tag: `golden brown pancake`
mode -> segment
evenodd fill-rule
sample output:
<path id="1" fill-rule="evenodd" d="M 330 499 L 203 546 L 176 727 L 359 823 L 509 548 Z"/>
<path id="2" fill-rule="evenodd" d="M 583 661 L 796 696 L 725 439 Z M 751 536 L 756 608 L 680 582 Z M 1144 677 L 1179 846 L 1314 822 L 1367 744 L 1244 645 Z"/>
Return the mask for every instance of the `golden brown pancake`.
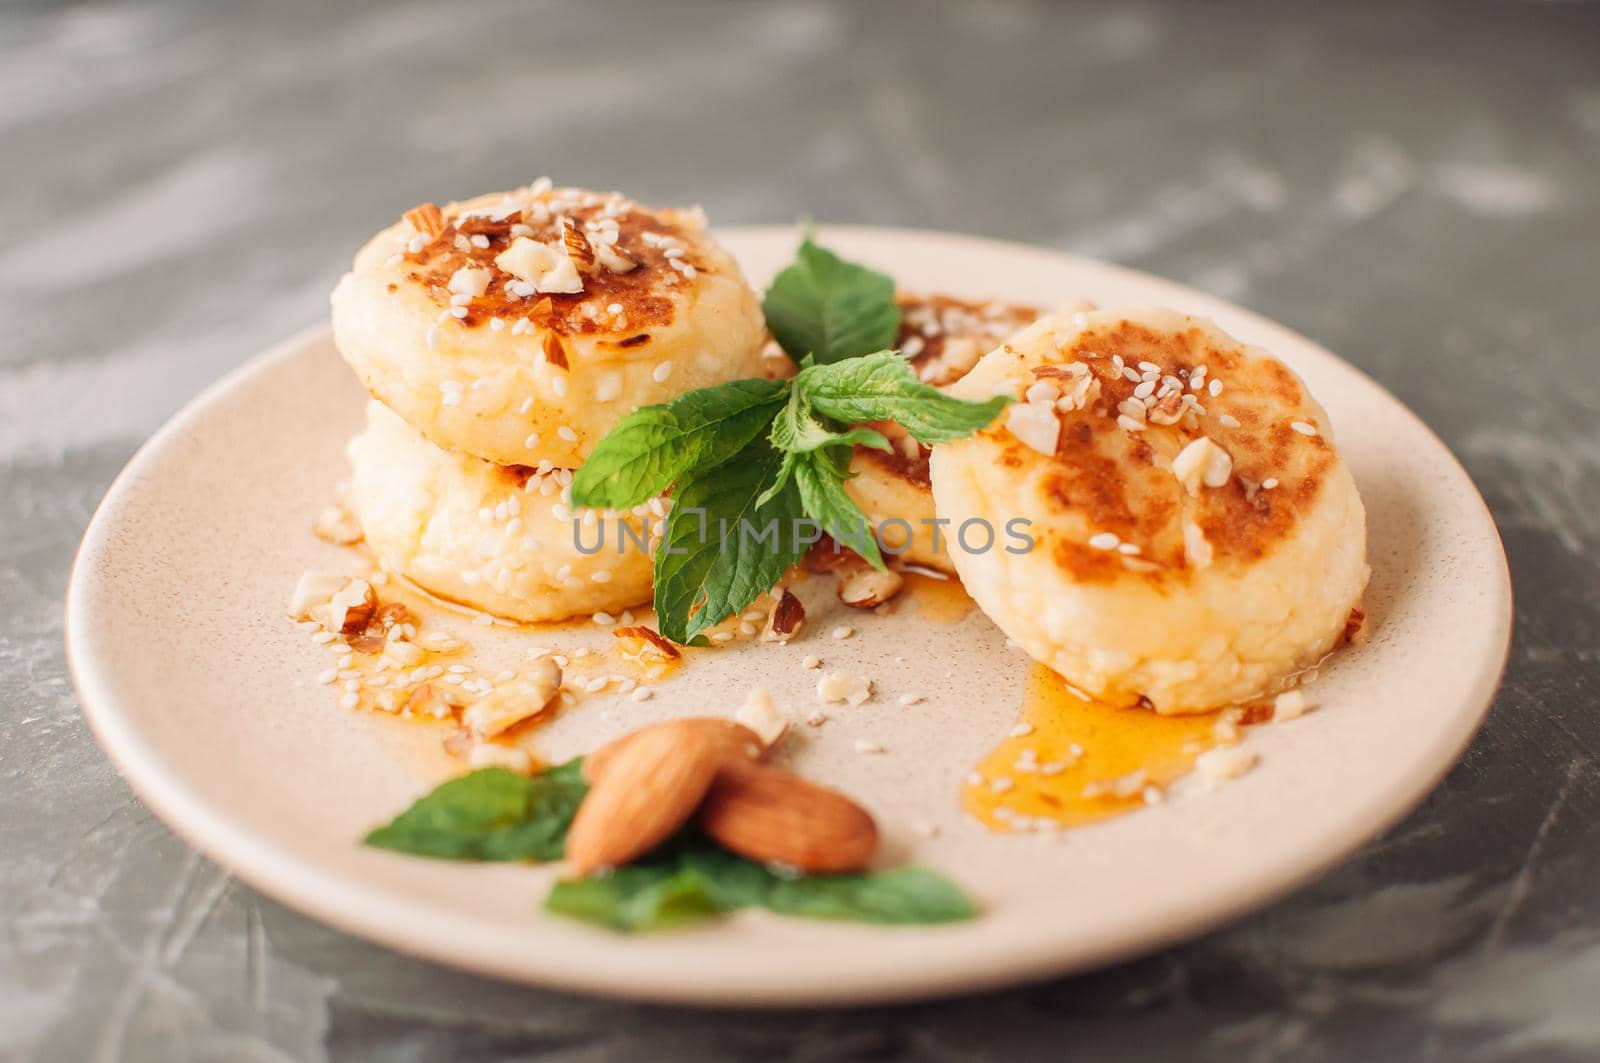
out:
<path id="1" fill-rule="evenodd" d="M 349 444 L 352 473 L 348 502 L 381 566 L 443 598 L 507 618 L 531 622 L 616 611 L 650 601 L 652 569 L 646 524 L 665 512 L 659 503 L 624 515 L 575 512 L 570 507 L 570 472 L 550 467 L 500 466 L 437 448 L 379 402 L 368 403 L 368 428 Z"/>
<path id="2" fill-rule="evenodd" d="M 365 246 L 332 295 L 335 343 L 369 391 L 436 445 L 499 464 L 577 467 L 619 419 L 639 406 L 667 401 L 688 390 L 762 374 L 764 325 L 759 303 L 731 257 L 707 235 L 699 211 L 651 210 L 622 196 L 540 185 L 447 205 L 416 208 Z"/>
<path id="3" fill-rule="evenodd" d="M 934 449 L 930 472 L 939 514 L 955 522 L 1029 520 L 1034 547 L 1026 552 L 953 552 L 954 565 L 979 605 L 1030 653 L 1090 695 L 1126 704 L 1143 700 L 1164 712 L 1199 710 L 1270 693 L 1335 645 L 1366 584 L 1364 510 L 1322 410 L 1292 371 L 1265 352 L 1239 343 L 1208 321 L 1163 310 L 1129 308 L 1043 318 L 991 353 L 951 391 L 972 399 L 1005 392 L 1021 400 L 976 437 Z"/>

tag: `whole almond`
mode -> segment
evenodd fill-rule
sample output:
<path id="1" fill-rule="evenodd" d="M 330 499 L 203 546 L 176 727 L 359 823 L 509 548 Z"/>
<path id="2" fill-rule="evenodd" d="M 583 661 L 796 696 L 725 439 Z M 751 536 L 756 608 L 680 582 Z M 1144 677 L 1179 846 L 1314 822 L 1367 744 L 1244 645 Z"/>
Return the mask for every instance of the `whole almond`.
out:
<path id="1" fill-rule="evenodd" d="M 758 735 L 748 727 L 728 719 L 717 717 L 690 717 L 651 726 L 621 737 L 587 755 L 582 770 L 586 780 L 594 784 L 611 770 L 617 756 L 624 748 L 642 736 L 663 728 L 671 728 L 694 732 L 698 738 L 713 746 L 722 758 L 759 759 L 766 751 Z"/>
<path id="2" fill-rule="evenodd" d="M 698 821 L 707 834 L 725 848 L 756 861 L 786 865 L 810 873 L 834 873 L 861 870 L 869 864 L 877 845 L 877 828 L 870 814 L 843 794 L 816 785 L 791 774 L 756 763 L 735 761 L 724 764 L 700 809 Z"/>
<path id="3" fill-rule="evenodd" d="M 636 734 L 610 758 L 605 772 L 597 777 L 575 815 L 566 840 L 566 857 L 573 873 L 581 877 L 603 868 L 619 867 L 655 848 L 686 822 L 703 799 L 726 758 L 725 751 L 702 730 L 670 723 L 648 728 Z"/>

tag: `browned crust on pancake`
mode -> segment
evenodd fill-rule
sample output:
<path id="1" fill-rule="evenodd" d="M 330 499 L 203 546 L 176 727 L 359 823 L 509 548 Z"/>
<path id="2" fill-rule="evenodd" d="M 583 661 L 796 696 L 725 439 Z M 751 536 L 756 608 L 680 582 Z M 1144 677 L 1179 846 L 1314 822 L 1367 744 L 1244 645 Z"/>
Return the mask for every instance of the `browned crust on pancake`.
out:
<path id="1" fill-rule="evenodd" d="M 1084 409 L 1061 413 L 1062 429 L 1055 455 L 1048 460 L 1016 439 L 999 420 L 981 434 L 999 448 L 999 465 L 1020 471 L 1049 460 L 1039 482 L 1040 503 L 1051 513 L 1076 510 L 1096 533 L 1109 532 L 1140 549 L 1133 558 L 1051 534 L 1041 543 L 1059 566 L 1083 582 L 1136 578 L 1156 583 L 1186 580 L 1193 572 L 1183 550 L 1182 519 L 1185 513 L 1201 528 L 1213 551 L 1213 565 L 1247 564 L 1262 557 L 1294 533 L 1301 518 L 1314 507 L 1338 455 L 1323 435 L 1306 436 L 1290 427 L 1294 419 L 1312 420 L 1314 407 L 1295 376 L 1277 360 L 1220 344 L 1201 327 L 1169 332 L 1126 321 L 1077 334 L 1046 363 L 1083 362 L 1100 382 L 1100 397 Z M 1133 396 L 1137 384 L 1118 371 L 1112 355 L 1133 368 L 1146 361 L 1181 381 L 1205 408 L 1169 426 L 1151 424 L 1136 432 L 1117 423 L 1118 405 Z M 1205 434 L 1231 454 L 1234 474 L 1222 487 L 1203 489 L 1191 498 L 1167 466 L 1187 443 Z M 1189 376 L 1203 364 L 1208 378 L 1223 381 L 1222 395 L 1188 388 Z M 1237 428 L 1222 424 L 1223 413 L 1237 419 Z M 1269 479 L 1277 481 L 1270 490 L 1259 486 Z"/>
<path id="2" fill-rule="evenodd" d="M 459 208 L 444 215 L 443 228 L 418 252 L 404 254 L 404 270 L 411 280 L 427 288 L 441 309 L 450 305 L 449 279 L 462 267 L 488 268 L 493 274 L 486 291 L 466 304 L 467 315 L 458 321 L 463 328 L 481 327 L 496 316 L 510 321 L 525 317 L 538 327 L 562 335 L 605 333 L 609 328 L 580 311 L 585 303 L 620 304 L 630 335 L 615 345 L 623 347 L 641 344 L 636 334 L 671 324 L 675 315 L 674 299 L 662 293 L 662 279 L 681 276 L 668 265 L 664 249 L 644 240 L 645 232 L 678 239 L 686 249 L 680 259 L 702 273 L 714 273 L 717 267 L 701 252 L 706 238 L 699 232 L 676 224 L 663 215 L 633 204 L 612 215 L 620 232 L 615 247 L 638 265 L 624 274 L 599 267 L 585 273 L 583 292 L 542 294 L 534 299 L 520 299 L 507 293 L 506 285 L 515 279 L 493 263 L 517 238 L 511 234 L 515 226 L 530 226 L 532 233 L 519 229 L 517 234 L 544 243 L 565 241 L 562 217 L 581 225 L 604 214 L 607 197 L 595 196 L 594 202 L 573 206 L 541 222 L 533 215 L 520 211 L 499 219 L 476 214 L 463 216 Z M 472 245 L 472 236 L 481 236 L 488 242 L 485 248 Z"/>

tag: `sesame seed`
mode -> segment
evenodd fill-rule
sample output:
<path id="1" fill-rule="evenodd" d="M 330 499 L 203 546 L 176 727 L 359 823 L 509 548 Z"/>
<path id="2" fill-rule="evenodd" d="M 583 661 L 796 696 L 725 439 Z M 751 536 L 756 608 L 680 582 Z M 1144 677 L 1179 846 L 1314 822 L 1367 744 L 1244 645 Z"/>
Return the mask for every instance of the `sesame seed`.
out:
<path id="1" fill-rule="evenodd" d="M 803 669 L 811 670 L 820 668 L 822 662 L 820 658 L 814 655 L 809 655 L 802 659 L 801 665 Z"/>
<path id="2" fill-rule="evenodd" d="M 1223 389 L 1222 381 L 1218 379 L 1211 379 L 1208 385 L 1209 394 L 1214 397 L 1219 396 Z"/>
<path id="3" fill-rule="evenodd" d="M 1008 734 L 1012 737 L 1024 737 L 1033 733 L 1034 727 L 1032 724 L 1024 722 L 1016 725 L 1011 728 Z"/>
<path id="4" fill-rule="evenodd" d="M 341 698 L 339 704 L 341 708 L 348 710 L 356 709 L 359 705 L 359 695 L 355 693 L 346 693 Z"/>
<path id="5" fill-rule="evenodd" d="M 607 583 L 612 579 L 612 573 L 607 570 L 603 570 L 592 573 L 590 578 L 592 582 L 600 584 Z"/>
<path id="6" fill-rule="evenodd" d="M 490 319 L 489 324 L 491 331 L 498 332 L 505 330 L 505 321 L 501 318 L 495 317 Z"/>
<path id="7" fill-rule="evenodd" d="M 831 635 L 834 639 L 839 640 L 847 639 L 855 633 L 854 628 L 847 625 L 841 625 L 836 627 L 832 630 Z"/>
<path id="8" fill-rule="evenodd" d="M 1011 778 L 1002 776 L 994 779 L 990 782 L 990 790 L 995 793 L 1002 794 L 1011 791 L 1014 787 L 1014 782 Z"/>
<path id="9" fill-rule="evenodd" d="M 672 372 L 672 362 L 662 362 L 653 369 L 652 374 L 653 380 L 659 383 L 666 381 Z"/>
<path id="10" fill-rule="evenodd" d="M 558 397 L 565 397 L 567 393 L 567 382 L 564 377 L 558 376 L 551 380 L 551 391 Z"/>
<path id="11" fill-rule="evenodd" d="M 1290 426 L 1294 431 L 1306 436 L 1316 436 L 1318 433 L 1316 427 L 1309 423 L 1302 421 L 1293 421 Z"/>
<path id="12" fill-rule="evenodd" d="M 911 706 L 921 703 L 924 699 L 922 695 L 909 693 L 901 695 L 897 700 L 899 704 L 903 706 Z"/>
<path id="13" fill-rule="evenodd" d="M 853 746 L 855 753 L 863 755 L 880 754 L 885 752 L 884 747 L 878 743 L 867 739 L 856 739 Z"/>
<path id="14" fill-rule="evenodd" d="M 1270 490 L 1276 488 L 1279 482 L 1277 478 L 1273 477 L 1269 477 L 1263 481 L 1260 485 L 1262 489 Z"/>
<path id="15" fill-rule="evenodd" d="M 1100 550 L 1111 550 L 1116 548 L 1120 541 L 1118 536 L 1109 532 L 1101 532 L 1091 537 L 1087 542 L 1090 547 Z"/>
<path id="16" fill-rule="evenodd" d="M 732 640 L 733 636 L 732 632 L 722 631 L 710 633 L 710 639 L 715 642 L 724 643 Z"/>
<path id="17" fill-rule="evenodd" d="M 1218 419 L 1220 424 L 1224 427 L 1229 428 L 1240 428 L 1240 423 L 1236 418 L 1229 414 L 1224 413 L 1219 415 Z"/>
<path id="18" fill-rule="evenodd" d="M 568 426 L 563 425 L 557 429 L 557 435 L 562 439 L 568 442 L 576 442 L 578 437 L 575 431 Z"/>
<path id="19" fill-rule="evenodd" d="M 629 696 L 630 700 L 636 702 L 642 702 L 648 700 L 653 696 L 653 692 L 650 688 L 644 687 L 640 687 L 632 691 Z"/>
<path id="20" fill-rule="evenodd" d="M 324 685 L 329 685 L 333 683 L 338 676 L 338 670 L 331 668 L 320 673 L 317 678 L 317 682 Z"/>
<path id="21" fill-rule="evenodd" d="M 1143 373 L 1152 373 L 1160 374 L 1161 370 L 1160 366 L 1154 363 L 1147 361 L 1142 361 L 1138 363 L 1139 370 Z"/>
<path id="22" fill-rule="evenodd" d="M 1123 542 L 1116 547 L 1121 554 L 1132 556 L 1140 554 L 1140 547 L 1136 544 L 1127 542 Z"/>
<path id="23" fill-rule="evenodd" d="M 1141 420 L 1137 420 L 1125 414 L 1119 414 L 1117 418 L 1117 424 L 1125 430 L 1131 432 L 1142 431 L 1145 427 L 1145 422 Z"/>

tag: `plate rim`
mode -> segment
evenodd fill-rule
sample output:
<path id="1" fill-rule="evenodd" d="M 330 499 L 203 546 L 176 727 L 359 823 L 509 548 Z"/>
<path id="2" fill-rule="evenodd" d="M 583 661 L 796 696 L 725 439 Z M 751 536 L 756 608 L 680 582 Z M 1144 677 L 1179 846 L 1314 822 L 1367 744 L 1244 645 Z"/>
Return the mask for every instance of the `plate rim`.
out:
<path id="1" fill-rule="evenodd" d="M 1165 912 L 1146 933 L 1078 944 L 1068 960 L 1040 946 L 949 970 L 931 964 L 868 987 L 818 978 L 790 986 L 721 980 L 680 972 L 632 971 L 624 984 L 611 968 L 516 964 L 452 941 L 449 927 L 419 933 L 413 920 L 420 906 L 437 922 L 438 911 L 418 901 L 406 903 L 356 877 L 325 870 L 315 860 L 274 844 L 209 808 L 201 796 L 159 770 L 160 753 L 140 735 L 136 715 L 120 711 L 103 662 L 90 651 L 87 561 L 105 548 L 117 509 L 187 427 L 217 401 L 329 335 L 327 323 L 309 326 L 253 356 L 203 389 L 138 447 L 95 508 L 69 570 L 64 621 L 68 668 L 81 710 L 99 744 L 135 795 L 170 829 L 236 877 L 291 908 L 340 930 L 413 956 L 467 971 L 547 988 L 661 1003 L 730 1007 L 856 1006 L 963 994 L 1090 969 L 1148 953 L 1259 910 L 1320 876 L 1411 813 L 1454 767 L 1490 712 L 1510 655 L 1514 604 L 1509 566 L 1493 515 L 1456 455 L 1420 417 L 1368 374 L 1295 330 L 1226 300 L 1155 275 L 1037 245 L 935 230 L 849 225 L 819 226 L 821 237 L 871 241 L 934 238 L 1013 255 L 1036 255 L 1168 292 L 1206 315 L 1224 308 L 1230 321 L 1285 335 L 1362 380 L 1434 444 L 1454 478 L 1452 497 L 1471 496 L 1477 531 L 1491 544 L 1499 578 L 1490 604 L 1500 633 L 1487 641 L 1501 650 L 1481 659 L 1469 690 L 1473 712 L 1431 736 L 1431 768 L 1403 779 L 1381 814 L 1342 826 L 1318 858 L 1258 875 L 1254 888 L 1226 898 L 1208 897 Z M 794 240 L 793 225 L 718 227 L 715 235 L 731 241 Z M 903 928 L 890 933 L 936 934 L 939 928 Z"/>

